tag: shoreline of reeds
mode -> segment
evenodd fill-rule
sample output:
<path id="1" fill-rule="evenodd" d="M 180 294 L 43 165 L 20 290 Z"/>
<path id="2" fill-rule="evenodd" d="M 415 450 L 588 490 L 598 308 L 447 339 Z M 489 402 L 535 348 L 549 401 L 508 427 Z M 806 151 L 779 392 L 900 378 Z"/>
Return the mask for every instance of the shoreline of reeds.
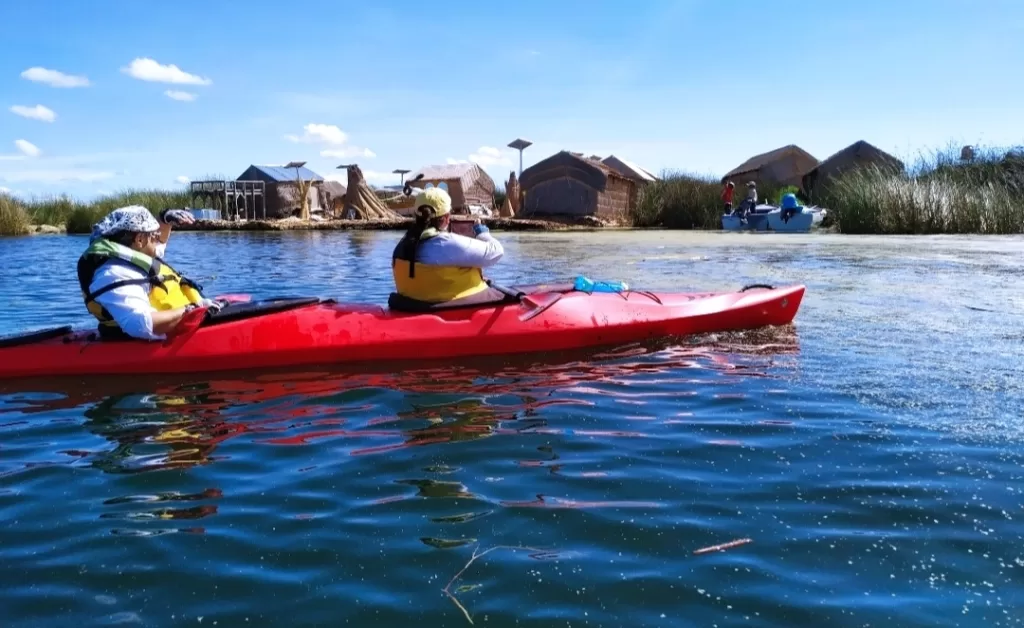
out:
<path id="1" fill-rule="evenodd" d="M 0 193 L 0 235 L 24 235 L 34 233 L 52 233 L 83 234 L 90 233 L 93 225 L 114 209 L 130 205 L 142 205 L 155 214 L 167 208 L 188 206 L 190 198 L 186 191 L 150 189 L 129 189 L 118 193 L 100 197 L 91 202 L 83 202 L 66 195 L 22 199 L 7 193 Z"/>
<path id="2" fill-rule="evenodd" d="M 807 198 L 797 188 L 767 188 L 759 185 L 759 198 L 778 205 L 783 194 L 793 191 L 804 204 L 821 206 L 829 211 L 822 226 L 835 233 L 866 235 L 967 234 L 1007 235 L 1024 233 L 1024 149 L 976 149 L 973 159 L 962 160 L 958 150 L 948 149 L 921 156 L 901 173 L 882 166 L 868 165 L 848 169 L 819 187 Z M 666 173 L 661 180 L 645 185 L 640 191 L 637 204 L 629 217 L 635 227 L 720 230 L 723 205 L 721 198 L 722 184 L 717 176 L 686 173 Z M 744 196 L 738 180 L 734 205 Z"/>
<path id="3" fill-rule="evenodd" d="M 835 233 L 870 235 L 951 234 L 1024 234 L 1024 148 L 1006 150 L 976 149 L 974 159 L 962 160 L 958 151 L 950 149 L 919 157 L 916 163 L 899 173 L 872 165 L 850 169 L 817 188 L 808 200 L 796 188 L 758 187 L 759 197 L 778 205 L 783 193 L 796 192 L 802 202 L 826 208 L 829 214 L 822 226 Z M 0 192 L 0 235 L 65 232 L 69 234 L 89 233 L 92 225 L 114 208 L 136 204 L 146 207 L 155 214 L 168 207 L 189 207 L 191 198 L 186 190 L 130 189 L 85 203 L 66 196 L 24 199 Z M 627 229 L 680 229 L 721 230 L 722 203 L 720 177 L 682 172 L 665 172 L 661 179 L 640 188 L 635 207 L 629 212 Z M 377 222 L 342 220 L 306 221 L 289 219 L 240 222 L 200 221 L 186 229 L 195 231 L 372 230 L 408 228 L 409 221 Z M 623 228 L 607 226 L 593 219 L 552 218 L 544 220 L 492 217 L 483 220 L 492 229 L 510 231 L 591 231 Z M 735 198 L 738 203 L 744 193 L 738 181 Z"/>
<path id="4" fill-rule="evenodd" d="M 954 234 L 1012 235 L 1024 233 L 1024 149 L 976 149 L 973 159 L 962 160 L 958 151 L 948 150 L 921 157 L 903 173 L 895 173 L 880 166 L 870 165 L 844 172 L 813 196 L 817 204 L 829 208 L 838 232 L 850 234 L 923 235 Z"/>

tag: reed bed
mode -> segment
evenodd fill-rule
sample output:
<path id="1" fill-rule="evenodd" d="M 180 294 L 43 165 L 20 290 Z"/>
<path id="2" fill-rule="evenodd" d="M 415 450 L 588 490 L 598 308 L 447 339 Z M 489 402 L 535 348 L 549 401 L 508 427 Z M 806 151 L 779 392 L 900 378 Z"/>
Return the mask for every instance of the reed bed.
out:
<path id="1" fill-rule="evenodd" d="M 724 208 L 721 198 L 723 186 L 717 176 L 681 172 L 666 172 L 656 181 L 642 187 L 639 192 L 637 202 L 630 216 L 633 227 L 660 227 L 672 229 L 719 229 Z M 777 204 L 782 193 L 790 190 L 771 186 L 758 186 L 759 199 L 771 199 Z M 746 191 L 741 182 L 737 182 L 734 195 L 734 208 L 745 197 Z"/>
<path id="2" fill-rule="evenodd" d="M 869 165 L 850 170 L 832 180 L 816 197 L 816 201 L 829 209 L 839 232 L 855 234 L 1024 234 L 1024 154 L 1018 151 L 996 151 L 988 150 L 968 161 L 960 160 L 959 154 L 938 153 L 920 160 L 904 174 Z"/>
<path id="3" fill-rule="evenodd" d="M 32 221 L 21 202 L 13 196 L 6 193 L 0 192 L 0 236 L 7 236 L 24 235 L 31 229 Z"/>
<path id="4" fill-rule="evenodd" d="M 56 196 L 30 199 L 24 202 L 24 208 L 33 224 L 64 225 L 68 233 L 89 233 L 93 225 L 114 209 L 130 205 L 140 205 L 146 207 L 155 215 L 166 208 L 187 207 L 190 203 L 190 195 L 185 191 L 150 189 L 127 189 L 120 192 L 96 198 L 88 203 L 78 201 L 67 196 Z"/>

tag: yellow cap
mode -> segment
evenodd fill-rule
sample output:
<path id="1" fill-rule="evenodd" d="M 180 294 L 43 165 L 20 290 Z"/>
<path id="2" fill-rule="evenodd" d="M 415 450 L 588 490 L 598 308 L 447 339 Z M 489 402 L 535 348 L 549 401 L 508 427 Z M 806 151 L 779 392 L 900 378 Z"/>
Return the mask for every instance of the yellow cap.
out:
<path id="1" fill-rule="evenodd" d="M 415 203 L 416 208 L 426 205 L 434 209 L 434 215 L 438 217 L 449 214 L 451 210 L 451 199 L 448 193 L 444 189 L 435 187 L 431 187 L 423 190 L 416 196 Z"/>

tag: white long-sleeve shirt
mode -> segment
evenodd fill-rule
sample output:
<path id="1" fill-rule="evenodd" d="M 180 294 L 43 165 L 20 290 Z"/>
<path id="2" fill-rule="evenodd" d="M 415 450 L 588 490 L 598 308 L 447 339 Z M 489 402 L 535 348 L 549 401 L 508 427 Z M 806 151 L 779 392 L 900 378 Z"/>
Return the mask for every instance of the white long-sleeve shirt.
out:
<path id="1" fill-rule="evenodd" d="M 444 232 L 420 242 L 415 260 L 419 264 L 447 266 L 486 268 L 495 264 L 504 256 L 503 246 L 486 231 L 473 238 L 448 232 Z"/>
<path id="2" fill-rule="evenodd" d="M 154 309 L 149 300 L 151 285 L 134 284 L 119 287 L 101 294 L 94 300 L 106 309 L 124 333 L 134 338 L 149 340 L 162 340 L 166 336 L 159 334 L 154 334 L 152 316 Z M 148 274 L 141 269 L 127 263 L 107 262 L 100 266 L 94 275 L 89 287 L 91 293 L 117 281 L 131 279 L 145 279 Z M 157 255 L 162 258 L 167 244 L 161 242 L 157 247 Z"/>

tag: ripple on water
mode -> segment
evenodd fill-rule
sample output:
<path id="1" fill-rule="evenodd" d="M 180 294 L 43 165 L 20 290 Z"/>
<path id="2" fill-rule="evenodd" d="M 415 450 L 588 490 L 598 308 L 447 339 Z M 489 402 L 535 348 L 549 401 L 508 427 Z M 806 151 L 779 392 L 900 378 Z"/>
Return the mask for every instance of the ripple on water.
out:
<path id="1" fill-rule="evenodd" d="M 0 608 L 19 625 L 403 625 L 468 625 L 463 610 L 479 625 L 664 626 L 1007 626 L 1020 625 L 1022 456 L 1024 390 L 1020 377 L 1019 296 L 1007 278 L 1019 274 L 1021 241 L 983 239 L 875 239 L 663 234 L 501 235 L 513 264 L 495 270 L 500 281 L 545 280 L 553 263 L 570 263 L 588 276 L 620 279 L 654 288 L 731 289 L 746 283 L 804 281 L 810 288 L 795 327 L 543 358 L 410 365 L 403 371 L 365 366 L 349 369 L 25 384 L 0 389 L 0 557 Z M 203 268 L 215 293 L 253 290 L 235 270 L 238 259 L 264 259 L 274 278 L 303 277 L 302 291 L 332 294 L 351 289 L 350 267 L 370 278 L 341 296 L 380 301 L 388 294 L 389 255 L 398 234 L 179 234 L 173 242 L 185 268 Z M 44 258 L 57 270 L 31 285 L 55 310 L 42 316 L 23 300 L 3 325 L 36 326 L 80 316 L 80 303 L 51 279 L 63 271 L 70 282 L 81 238 L 36 238 L 0 242 L 9 264 Z"/>

